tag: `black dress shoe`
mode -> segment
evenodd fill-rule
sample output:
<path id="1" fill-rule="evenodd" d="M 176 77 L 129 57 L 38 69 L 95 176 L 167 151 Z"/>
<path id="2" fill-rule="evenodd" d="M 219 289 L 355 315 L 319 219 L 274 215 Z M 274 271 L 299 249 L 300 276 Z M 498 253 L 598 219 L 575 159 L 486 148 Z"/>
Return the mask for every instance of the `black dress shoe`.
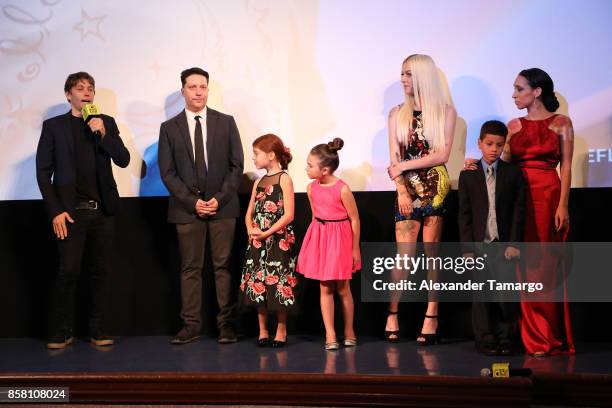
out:
<path id="1" fill-rule="evenodd" d="M 183 327 L 170 341 L 171 344 L 179 345 L 189 343 L 195 341 L 201 337 L 198 330 L 191 328 L 187 327 Z"/>
<path id="2" fill-rule="evenodd" d="M 285 346 L 287 342 L 286 340 L 284 341 L 278 340 L 274 340 L 272 343 L 272 348 L 281 348 Z"/>
<path id="3" fill-rule="evenodd" d="M 237 342 L 237 336 L 235 333 L 234 329 L 230 326 L 224 326 L 220 328 L 220 332 L 218 338 L 218 343 L 223 344 L 228 344 Z"/>
<path id="4" fill-rule="evenodd" d="M 269 338 L 267 337 L 263 338 L 258 339 L 256 343 L 257 347 L 268 347 L 270 344 Z"/>
<path id="5" fill-rule="evenodd" d="M 489 356 L 495 356 L 500 355 L 499 349 L 497 345 L 493 343 L 476 343 L 476 348 L 479 353 Z"/>

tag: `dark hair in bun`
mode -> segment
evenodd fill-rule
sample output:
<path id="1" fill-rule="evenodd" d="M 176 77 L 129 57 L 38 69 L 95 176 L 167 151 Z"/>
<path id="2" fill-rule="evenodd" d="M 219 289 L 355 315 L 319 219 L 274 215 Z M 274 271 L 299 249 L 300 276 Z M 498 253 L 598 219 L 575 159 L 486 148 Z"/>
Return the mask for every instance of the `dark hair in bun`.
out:
<path id="1" fill-rule="evenodd" d="M 257 138 L 252 144 L 254 148 L 257 148 L 266 153 L 274 152 L 276 157 L 279 162 L 281 169 L 285 170 L 288 168 L 288 164 L 292 161 L 292 156 L 288 148 L 284 144 L 282 140 L 277 136 L 273 134 L 267 134 Z"/>
<path id="2" fill-rule="evenodd" d="M 540 87 L 542 91 L 540 98 L 547 111 L 554 112 L 559 108 L 559 102 L 554 92 L 554 84 L 550 76 L 544 71 L 538 68 L 531 68 L 520 71 L 519 75 L 525 78 L 532 89 Z"/>
<path id="3" fill-rule="evenodd" d="M 334 138 L 333 140 L 325 144 L 321 144 L 317 145 L 311 149 L 310 154 L 314 156 L 317 156 L 320 162 L 320 167 L 328 167 L 332 173 L 338 168 L 339 164 L 339 159 L 337 151 L 341 149 L 344 145 L 343 139 L 338 138 Z"/>

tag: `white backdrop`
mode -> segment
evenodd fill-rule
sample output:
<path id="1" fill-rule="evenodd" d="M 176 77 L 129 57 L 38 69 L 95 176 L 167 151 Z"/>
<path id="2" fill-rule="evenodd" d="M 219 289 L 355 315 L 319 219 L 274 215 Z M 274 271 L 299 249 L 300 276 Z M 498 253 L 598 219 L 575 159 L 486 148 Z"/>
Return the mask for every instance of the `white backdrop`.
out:
<path id="1" fill-rule="evenodd" d="M 304 191 L 308 181 L 304 170 L 307 153 L 313 145 L 338 136 L 346 140 L 338 173 L 356 190 L 391 190 L 385 169 L 388 164 L 387 111 L 404 99 L 398 79 L 402 60 L 411 53 L 425 53 L 433 56 L 450 88 L 459 116 L 453 154 L 448 166 L 455 186 L 464 156 L 477 157 L 476 140 L 480 125 L 487 119 L 507 120 L 525 113 L 517 111 L 511 98 L 513 79 L 522 68 L 541 67 L 553 77 L 562 105 L 559 111 L 571 115 L 576 131 L 573 187 L 612 186 L 611 128 L 612 124 L 612 24 L 612 2 L 604 0 L 446 1 L 354 1 L 342 0 L 310 1 L 137 1 L 0 0 L 0 142 L 3 158 L 0 162 L 0 200 L 41 198 L 35 180 L 34 158 L 42 120 L 68 111 L 62 89 L 67 74 L 85 69 L 96 78 L 96 100 L 102 111 L 114 116 L 133 159 L 128 169 L 114 169 L 121 196 L 143 196 L 167 194 L 159 179 L 156 155 L 159 124 L 182 109 L 179 74 L 186 67 L 200 66 L 211 73 L 209 106 L 235 116 L 245 149 L 245 168 L 251 178 L 257 175 L 250 158 L 252 140 L 268 131 L 280 135 L 295 155 L 290 169 L 297 191 Z"/>

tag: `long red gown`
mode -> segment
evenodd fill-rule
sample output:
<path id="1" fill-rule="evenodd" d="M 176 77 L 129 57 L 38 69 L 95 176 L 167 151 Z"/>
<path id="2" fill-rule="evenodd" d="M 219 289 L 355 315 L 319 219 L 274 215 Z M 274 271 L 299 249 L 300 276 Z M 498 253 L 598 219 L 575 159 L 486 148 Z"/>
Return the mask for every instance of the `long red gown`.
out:
<path id="1" fill-rule="evenodd" d="M 561 184 L 559 176 L 556 170 L 561 158 L 560 136 L 548 128 L 556 115 L 546 119 L 533 121 L 520 117 L 522 127 L 520 131 L 511 137 L 510 144 L 513 161 L 521 166 L 526 181 L 525 224 L 524 242 L 564 242 L 567 237 L 568 229 L 556 233 L 554 218 L 560 200 Z M 522 316 L 520 325 L 522 340 L 527 353 L 545 352 L 551 354 L 574 354 L 575 350 L 572 333 L 569 306 L 565 298 L 563 302 L 521 302 Z M 564 276 L 563 265 L 553 256 L 548 256 L 544 250 L 536 262 L 528 262 L 524 271 L 527 281 L 552 281 L 560 279 Z"/>

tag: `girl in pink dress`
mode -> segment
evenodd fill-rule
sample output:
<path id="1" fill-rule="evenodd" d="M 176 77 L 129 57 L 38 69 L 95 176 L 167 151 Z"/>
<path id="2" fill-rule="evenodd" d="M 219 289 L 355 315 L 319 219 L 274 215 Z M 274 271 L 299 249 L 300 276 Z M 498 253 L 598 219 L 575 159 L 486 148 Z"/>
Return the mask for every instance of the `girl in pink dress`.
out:
<path id="1" fill-rule="evenodd" d="M 360 223 L 358 212 L 352 192 L 345 182 L 333 175 L 339 164 L 338 152 L 343 146 L 343 139 L 336 138 L 331 142 L 314 146 L 307 159 L 307 175 L 314 181 L 307 186 L 307 193 L 311 206 L 313 217 L 304 239 L 298 259 L 297 271 L 308 278 L 320 280 L 320 304 L 326 332 L 325 350 L 337 350 L 339 346 L 334 327 L 334 291 L 340 296 L 344 320 L 344 346 L 355 346 L 357 341 L 353 326 L 354 306 L 350 286 L 350 280 L 354 272 L 361 268 L 361 258 L 359 245 Z"/>

